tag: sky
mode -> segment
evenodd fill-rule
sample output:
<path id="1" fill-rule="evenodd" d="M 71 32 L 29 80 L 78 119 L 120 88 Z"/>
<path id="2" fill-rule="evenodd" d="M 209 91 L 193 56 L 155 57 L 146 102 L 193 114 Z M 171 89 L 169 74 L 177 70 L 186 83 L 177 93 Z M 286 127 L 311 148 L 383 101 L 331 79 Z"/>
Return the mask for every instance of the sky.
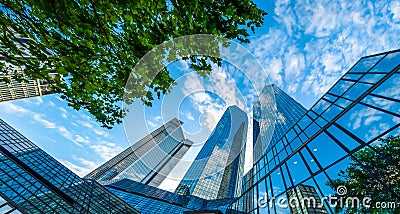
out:
<path id="1" fill-rule="evenodd" d="M 256 0 L 256 5 L 268 12 L 263 26 L 257 29 L 255 34 L 251 35 L 249 44 L 243 45 L 257 58 L 268 74 L 271 81 L 308 109 L 362 56 L 393 50 L 400 48 L 400 1 L 394 1 L 328 1 L 266 1 Z M 141 110 L 129 114 L 123 123 L 110 130 L 102 128 L 86 110 L 77 111 L 72 109 L 57 95 L 49 95 L 41 97 L 0 103 L 0 117 L 70 169 L 82 177 L 129 146 L 131 142 L 135 142 L 173 116 L 178 116 L 184 123 L 183 128 L 189 134 L 189 138 L 200 142 L 205 140 L 216 124 L 228 105 L 234 104 L 239 105 L 251 116 L 251 106 L 246 101 L 247 97 L 238 99 L 233 92 L 238 88 L 242 91 L 246 90 L 240 75 L 236 75 L 234 70 L 214 68 L 215 74 L 205 82 L 199 77 L 193 74 L 185 63 L 181 61 L 171 64 L 169 68 L 185 74 L 185 78 L 179 86 L 182 95 L 167 95 L 184 97 L 171 115 L 163 108 L 174 105 L 163 104 L 162 100 L 155 102 L 154 108 L 145 108 L 138 106 Z M 246 171 L 252 167 L 251 157 L 252 149 L 251 134 L 248 132 L 248 142 L 246 148 Z M 193 93 L 197 87 L 207 88 L 207 84 L 221 87 L 216 90 L 224 93 L 217 94 L 210 92 L 199 91 Z M 196 144 L 183 159 L 192 160 L 201 148 L 201 144 Z M 178 183 L 175 179 L 163 183 L 161 187 L 169 190 Z M 176 177 L 183 176 L 185 170 L 177 166 L 173 173 Z M 146 121 L 147 127 L 135 122 L 142 116 Z M 250 91 L 243 94 L 249 95 Z"/>

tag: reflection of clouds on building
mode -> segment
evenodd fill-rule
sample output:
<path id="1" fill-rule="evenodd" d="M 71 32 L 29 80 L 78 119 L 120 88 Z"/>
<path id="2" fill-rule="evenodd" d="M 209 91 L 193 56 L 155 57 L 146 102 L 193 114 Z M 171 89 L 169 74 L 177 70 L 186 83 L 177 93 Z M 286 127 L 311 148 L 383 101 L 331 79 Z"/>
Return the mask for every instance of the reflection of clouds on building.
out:
<path id="1" fill-rule="evenodd" d="M 283 91 L 275 85 L 273 84 L 265 86 L 265 87 L 254 104 L 253 111 L 253 142 L 254 150 L 253 154 L 254 162 L 258 161 L 266 150 L 275 142 L 281 138 L 283 134 L 301 118 L 305 114 L 306 110 L 304 107 Z"/>
<path id="2" fill-rule="evenodd" d="M 189 192 L 192 195 L 207 199 L 212 199 L 231 198 L 240 193 L 242 184 L 242 178 L 244 163 L 245 146 L 247 129 L 247 114 L 235 106 L 229 106 L 219 121 L 214 130 L 206 142 L 185 175 L 175 192 L 185 194 Z"/>
<path id="3" fill-rule="evenodd" d="M 380 138 L 400 134 L 400 97 L 397 92 L 400 78 L 400 50 L 396 50 L 362 58 L 340 78 L 322 98 L 295 123 L 290 126 L 279 138 L 273 140 L 259 160 L 255 160 L 253 168 L 244 178 L 245 187 L 241 197 L 230 206 L 227 213 L 289 213 L 326 213 L 335 212 L 333 208 L 324 203 L 321 209 L 313 210 L 299 204 L 291 209 L 276 206 L 259 207 L 252 202 L 263 197 L 259 192 L 267 192 L 268 200 L 286 196 L 290 199 L 296 195 L 299 199 L 314 196 L 321 205 L 320 199 L 336 194 L 332 181 L 340 178 L 341 171 L 345 171 L 352 161 L 361 162 L 353 154 L 364 149 L 370 150 L 378 157 L 383 159 L 394 168 L 400 168 L 398 161 L 394 161 L 392 157 L 375 152 L 372 146 L 378 143 Z M 390 186 L 384 183 L 368 168 L 361 164 L 359 168 L 369 174 L 368 181 L 383 186 L 382 191 L 387 191 L 388 195 L 398 198 Z M 276 101 L 279 108 L 278 95 Z M 290 106 L 287 110 L 291 110 Z M 261 126 L 253 126 L 257 128 Z"/>

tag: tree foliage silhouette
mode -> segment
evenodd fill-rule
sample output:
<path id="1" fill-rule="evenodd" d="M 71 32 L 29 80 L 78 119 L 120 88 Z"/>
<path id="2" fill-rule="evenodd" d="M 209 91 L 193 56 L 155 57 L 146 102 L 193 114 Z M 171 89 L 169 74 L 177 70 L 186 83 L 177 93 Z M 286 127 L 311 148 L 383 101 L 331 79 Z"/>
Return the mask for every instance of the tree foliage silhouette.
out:
<path id="1" fill-rule="evenodd" d="M 150 106 L 154 94 L 158 96 L 167 93 L 174 81 L 166 68 L 156 72 L 143 70 L 131 75 L 131 84 L 134 85 L 128 100 L 124 100 L 124 87 L 134 67 L 144 55 L 158 45 L 170 39 L 193 34 L 210 34 L 247 43 L 250 31 L 262 25 L 265 12 L 261 10 L 250 0 L 232 0 L 228 1 L 212 0 L 158 0 L 154 1 L 142 0 L 129 1 L 61 0 L 3 0 L 0 4 L 0 27 L 2 32 L 0 38 L 0 54 L 4 61 L 2 72 L 19 81 L 30 79 L 41 79 L 50 83 L 54 92 L 60 93 L 62 98 L 72 107 L 77 110 L 85 108 L 105 127 L 110 128 L 116 123 L 120 123 L 126 112 L 120 105 L 121 101 L 132 102 L 135 98 Z M 192 62 L 191 66 L 205 76 L 210 68 L 209 62 L 220 63 L 216 57 L 182 56 L 183 58 Z M 49 75 L 49 69 L 63 76 L 63 80 Z M 9 68 L 24 67 L 24 76 Z M 178 53 L 169 53 L 170 48 L 164 53 L 180 55 Z"/>

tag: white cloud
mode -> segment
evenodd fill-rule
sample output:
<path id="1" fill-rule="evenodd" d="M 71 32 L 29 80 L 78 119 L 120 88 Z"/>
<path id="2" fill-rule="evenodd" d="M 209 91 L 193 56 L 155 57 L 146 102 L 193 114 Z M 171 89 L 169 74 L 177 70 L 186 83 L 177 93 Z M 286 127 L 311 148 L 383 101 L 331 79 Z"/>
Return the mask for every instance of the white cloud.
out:
<path id="1" fill-rule="evenodd" d="M 75 141 L 81 143 L 87 144 L 90 143 L 89 137 L 88 136 L 84 136 L 84 137 L 78 134 L 76 135 L 75 136 Z"/>
<path id="2" fill-rule="evenodd" d="M 43 118 L 44 117 L 45 117 L 44 115 L 40 114 L 34 114 L 33 117 L 33 119 L 39 123 L 47 128 L 52 128 L 50 129 L 56 128 L 56 124 L 53 122 L 51 122 Z"/>
<path id="3" fill-rule="evenodd" d="M 86 167 L 82 167 L 72 163 L 69 161 L 61 159 L 57 160 L 64 165 L 66 167 L 76 174 L 81 177 L 83 177 L 92 171 L 92 169 Z"/>
<path id="4" fill-rule="evenodd" d="M 109 133 L 100 129 L 93 129 L 93 132 L 98 135 L 105 137 L 109 137 Z"/>
<path id="5" fill-rule="evenodd" d="M 79 147 L 83 147 L 84 146 L 80 143 L 88 143 L 85 139 L 78 135 L 74 136 L 76 137 L 75 139 L 73 135 L 66 127 L 62 126 L 58 126 L 57 129 L 58 132 L 65 138 L 69 140 Z"/>
<path id="6" fill-rule="evenodd" d="M 157 116 L 153 119 L 158 122 L 162 122 L 162 117 L 161 116 Z"/>
<path id="7" fill-rule="evenodd" d="M 90 145 L 89 147 L 94 150 L 96 154 L 97 154 L 106 161 L 107 161 L 112 158 L 118 154 L 122 151 L 122 148 L 118 146 L 109 146 L 107 142 L 101 142 L 98 144 L 94 145 Z"/>
<path id="8" fill-rule="evenodd" d="M 83 158 L 81 157 L 77 157 L 76 155 L 72 155 L 72 157 L 73 159 L 79 161 L 82 165 L 86 166 L 84 167 L 91 171 L 98 167 L 100 164 L 94 162 Z"/>
<path id="9" fill-rule="evenodd" d="M 16 105 L 9 101 L 7 102 L 2 102 L 0 106 L 0 110 L 3 112 L 10 114 L 17 115 L 15 116 L 20 116 L 22 114 L 29 113 L 30 111 L 20 106 Z"/>
<path id="10" fill-rule="evenodd" d="M 68 118 L 67 114 L 67 110 L 61 107 L 57 108 L 61 111 L 61 116 L 64 118 Z"/>
<path id="11" fill-rule="evenodd" d="M 187 111 L 185 115 L 188 120 L 194 121 L 195 119 L 190 111 Z"/>
<path id="12" fill-rule="evenodd" d="M 56 105 L 54 102 L 50 101 L 49 100 L 48 105 L 51 107 L 55 107 Z"/>
<path id="13" fill-rule="evenodd" d="M 158 127 L 158 124 L 154 123 L 149 120 L 147 120 L 147 124 L 151 126 L 150 127 L 154 129 L 154 128 Z"/>
<path id="14" fill-rule="evenodd" d="M 391 3 L 390 9 L 389 9 L 393 17 L 392 17 L 395 22 L 396 22 L 400 21 L 400 3 L 399 1 L 395 1 L 395 3 L 394 1 L 392 5 Z"/>
<path id="15" fill-rule="evenodd" d="M 400 26 L 400 3 L 396 1 L 350 2 L 321 0 L 323 1 L 276 1 L 273 17 L 280 25 L 271 25 L 268 33 L 252 40 L 248 47 L 265 67 L 272 81 L 286 91 L 290 90 L 294 98 L 301 101 L 303 97 L 314 98 L 315 101 L 333 85 L 360 57 L 381 52 L 400 48 L 399 32 Z M 284 59 L 280 64 L 280 59 Z"/>
<path id="16" fill-rule="evenodd" d="M 81 125 L 89 129 L 92 129 L 93 127 L 93 126 L 90 122 L 86 121 L 78 120 L 76 122 Z"/>

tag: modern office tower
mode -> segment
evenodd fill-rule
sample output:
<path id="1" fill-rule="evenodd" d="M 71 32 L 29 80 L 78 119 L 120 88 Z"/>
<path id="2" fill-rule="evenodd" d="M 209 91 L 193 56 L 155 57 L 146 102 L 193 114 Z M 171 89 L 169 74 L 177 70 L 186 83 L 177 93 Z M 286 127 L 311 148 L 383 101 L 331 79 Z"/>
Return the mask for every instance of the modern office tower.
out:
<path id="1" fill-rule="evenodd" d="M 17 73 L 22 76 L 24 76 L 23 69 L 24 68 L 12 66 L 5 61 L 5 57 L 0 55 L 0 102 L 33 97 L 46 95 L 52 93 L 50 85 L 47 81 L 43 80 L 35 79 L 30 79 L 26 82 L 19 82 L 15 80 L 12 76 L 13 73 Z M 53 71 L 49 71 L 50 78 L 62 78 L 61 75 Z M 28 41 L 28 38 L 19 38 L 20 42 Z M 29 58 L 29 55 L 26 55 L 25 58 Z M 9 80 L 6 83 L 3 79 Z"/>
<path id="2" fill-rule="evenodd" d="M 189 149 L 193 143 L 190 139 L 185 139 L 183 145 L 176 151 L 171 155 L 173 157 L 170 157 L 168 162 L 158 171 L 154 174 L 152 178 L 149 178 L 150 182 L 147 183 L 148 185 L 156 187 L 160 185 L 174 168 L 186 153 Z"/>
<path id="3" fill-rule="evenodd" d="M 345 185 L 354 182 L 362 183 L 361 189 L 369 196 L 370 192 L 364 190 L 372 190 L 377 186 L 383 187 L 378 192 L 386 195 L 390 200 L 398 201 L 400 197 L 395 187 L 390 180 L 383 180 L 387 176 L 377 176 L 383 169 L 399 169 L 398 150 L 393 153 L 387 152 L 377 152 L 381 146 L 387 145 L 386 141 L 378 140 L 392 135 L 397 137 L 400 133 L 400 95 L 399 91 L 400 73 L 400 50 L 370 56 L 363 57 L 342 76 L 314 106 L 272 146 L 268 149 L 261 159 L 254 164 L 253 173 L 254 184 L 241 195 L 229 208 L 227 213 L 273 213 L 290 212 L 289 208 L 283 207 L 276 203 L 271 206 L 262 206 L 258 203 L 254 203 L 249 207 L 250 201 L 264 200 L 265 193 L 269 202 L 272 198 L 276 202 L 282 197 L 287 197 L 293 189 L 302 185 L 313 186 L 320 199 L 336 194 L 337 182 Z M 353 175 L 349 177 L 346 169 L 350 166 L 357 166 L 361 172 L 366 173 L 367 180 L 361 180 Z M 369 160 L 364 158 L 363 154 L 368 154 L 385 163 L 379 167 L 366 167 Z M 324 208 L 330 213 L 334 213 L 334 209 L 324 200 Z M 351 193 L 354 186 L 347 186 L 348 191 L 346 196 L 355 197 Z M 382 210 L 382 212 L 395 212 L 392 210 Z"/>
<path id="4" fill-rule="evenodd" d="M 292 214 L 324 214 L 328 213 L 323 204 L 315 188 L 315 187 L 308 185 L 301 184 L 296 187 L 288 191 L 288 201 L 290 201 L 293 203 L 289 203 L 289 206 Z"/>
<path id="5" fill-rule="evenodd" d="M 0 81 L 0 102 L 5 101 L 9 101 L 19 99 L 34 97 L 40 96 L 47 95 L 52 93 L 50 86 L 46 81 L 37 79 L 35 80 L 30 79 L 28 82 L 18 82 L 13 78 L 9 75 L 4 75 L 4 73 L 0 71 L 0 79 L 7 78 L 9 82 Z M 21 68 L 16 68 L 18 73 L 22 73 L 23 72 Z M 59 76 L 59 74 L 51 73 L 50 76 Z"/>
<path id="6" fill-rule="evenodd" d="M 0 119 L 0 195 L 7 203 L 2 203 L 2 207 L 9 207 L 8 211 L 15 213 L 122 213 L 139 213 L 126 203 L 114 195 L 95 181 L 82 179 L 68 169 L 19 133 L 2 120 Z"/>
<path id="7" fill-rule="evenodd" d="M 245 146 L 247 130 L 247 114 L 241 110 L 236 106 L 229 106 L 218 123 L 185 175 L 175 192 L 181 194 L 188 194 L 205 199 L 217 199 L 232 198 L 240 191 L 242 184 L 242 177 L 244 162 Z"/>
<path id="8" fill-rule="evenodd" d="M 107 181 L 115 179 L 128 179 L 157 187 L 166 177 L 169 174 L 176 164 L 188 150 L 193 143 L 189 140 L 185 139 L 181 128 L 182 122 L 175 118 L 165 124 L 134 144 L 84 177 L 88 179 L 93 179 L 97 181 Z"/>
<path id="9" fill-rule="evenodd" d="M 254 162 L 257 162 L 262 156 L 264 152 L 278 140 L 282 137 L 282 135 L 300 119 L 307 111 L 304 107 L 283 91 L 275 85 L 271 84 L 266 86 L 262 91 L 253 106 L 253 154 Z"/>

